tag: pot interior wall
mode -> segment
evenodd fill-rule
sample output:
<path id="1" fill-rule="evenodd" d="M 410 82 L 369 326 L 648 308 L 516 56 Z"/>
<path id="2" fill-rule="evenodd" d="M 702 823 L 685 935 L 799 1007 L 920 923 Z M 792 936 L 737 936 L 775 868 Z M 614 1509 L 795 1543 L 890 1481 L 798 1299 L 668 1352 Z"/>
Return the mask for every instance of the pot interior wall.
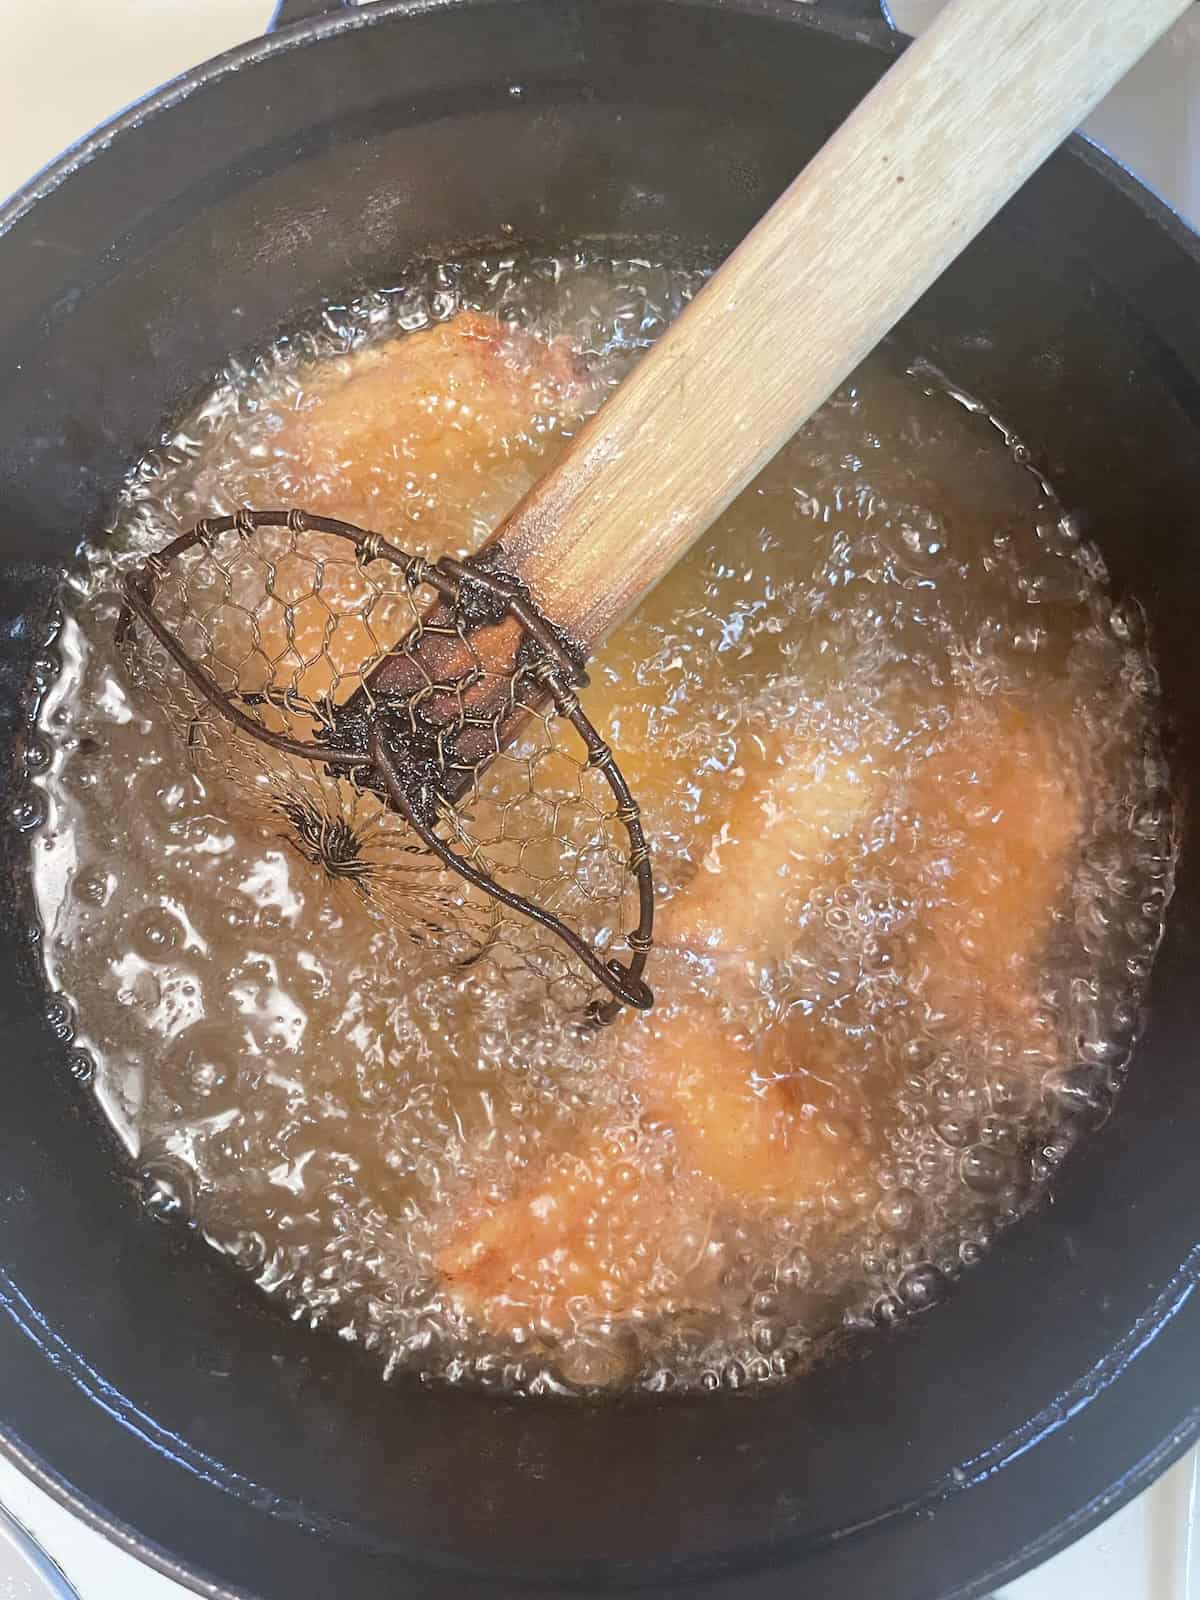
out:
<path id="1" fill-rule="evenodd" d="M 579 1409 L 380 1384 L 352 1350 L 284 1323 L 194 1239 L 144 1219 L 46 1021 L 23 923 L 22 842 L 4 874 L 0 1006 L 7 1078 L 0 1146 L 0 1410 L 12 1436 L 95 1505 L 184 1562 L 261 1595 L 423 1593 L 527 1596 L 538 1583 L 587 1590 L 709 1577 L 717 1594 L 793 1594 L 799 1573 L 823 1594 L 860 1593 L 941 1594 L 1002 1564 L 1107 1491 L 1183 1424 L 1198 1327 L 1187 1262 L 1198 1235 L 1191 1183 L 1200 1113 L 1188 990 L 1197 961 L 1195 854 L 1186 851 L 1146 1045 L 1119 1115 L 1068 1167 L 1052 1208 L 1026 1224 L 922 1328 L 783 1392 Z M 713 260 L 748 227 L 887 64 L 889 46 L 871 49 L 784 7 L 639 0 L 512 0 L 353 20 L 319 43 L 273 46 L 136 126 L 0 233 L 0 610 L 6 775 L 55 570 L 100 522 L 124 470 L 229 350 L 254 346 L 326 295 L 397 280 L 407 260 L 480 242 L 614 238 L 637 250 Z M 1200 453 L 1200 270 L 1194 250 L 1079 149 L 1057 158 L 911 317 L 899 337 L 983 397 L 1028 440 L 1154 625 L 1182 779 L 1200 767 L 1200 686 L 1190 627 L 1200 601 L 1195 479 Z"/>

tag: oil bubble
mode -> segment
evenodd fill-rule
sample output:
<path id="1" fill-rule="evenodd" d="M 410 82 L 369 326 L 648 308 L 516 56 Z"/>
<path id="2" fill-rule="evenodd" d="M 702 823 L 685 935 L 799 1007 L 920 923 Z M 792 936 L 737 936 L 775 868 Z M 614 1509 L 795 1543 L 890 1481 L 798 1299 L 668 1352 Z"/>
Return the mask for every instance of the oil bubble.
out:
<path id="1" fill-rule="evenodd" d="M 1048 1072 L 1043 1080 L 1043 1093 L 1048 1104 L 1053 1110 L 1090 1129 L 1098 1128 L 1107 1120 L 1112 1108 L 1112 1093 L 1093 1065 L 1084 1065 Z"/>
<path id="2" fill-rule="evenodd" d="M 48 804 L 44 791 L 34 788 L 30 788 L 20 792 L 11 803 L 9 813 L 11 822 L 17 830 L 23 833 L 33 832 L 44 826 L 48 817 Z"/>
<path id="3" fill-rule="evenodd" d="M 55 1038 L 64 1043 L 70 1042 L 74 1037 L 76 1029 L 76 1020 L 72 1003 L 65 996 L 59 995 L 51 998 L 47 1003 L 43 1015 Z"/>
<path id="4" fill-rule="evenodd" d="M 146 1213 L 156 1221 L 173 1221 L 186 1220 L 192 1213 L 194 1206 L 193 1175 L 183 1163 L 164 1158 L 144 1164 L 142 1178 L 142 1202 Z"/>
<path id="5" fill-rule="evenodd" d="M 52 746 L 47 738 L 34 734 L 26 739 L 23 752 L 23 765 L 26 773 L 31 776 L 41 775 L 49 769 L 52 761 Z"/>
<path id="6" fill-rule="evenodd" d="M 966 1151 L 961 1159 L 961 1171 L 963 1179 L 967 1186 L 979 1194 L 992 1195 L 999 1193 L 1011 1179 L 1010 1164 L 1001 1153 L 985 1145 L 976 1145 Z"/>
<path id="7" fill-rule="evenodd" d="M 944 1297 L 946 1290 L 945 1277 L 933 1263 L 923 1263 L 912 1268 L 903 1275 L 898 1284 L 898 1296 L 908 1311 L 918 1312 L 930 1309 Z"/>
<path id="8" fill-rule="evenodd" d="M 67 1058 L 67 1067 L 72 1077 L 78 1082 L 84 1084 L 89 1084 L 94 1079 L 96 1068 L 95 1059 L 89 1051 L 77 1047 L 69 1052 Z"/>

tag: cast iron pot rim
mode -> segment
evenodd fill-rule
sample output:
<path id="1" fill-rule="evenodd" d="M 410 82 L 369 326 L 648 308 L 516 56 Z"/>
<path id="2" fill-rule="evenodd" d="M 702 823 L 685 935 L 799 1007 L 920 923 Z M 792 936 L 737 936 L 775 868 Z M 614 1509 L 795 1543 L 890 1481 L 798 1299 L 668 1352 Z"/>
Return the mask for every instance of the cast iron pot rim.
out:
<path id="1" fill-rule="evenodd" d="M 157 118 L 211 82 L 216 83 L 246 67 L 323 39 L 379 24 L 389 19 L 523 3 L 519 0 L 359 0 L 351 10 L 335 10 L 285 26 L 222 53 L 181 74 L 85 135 L 42 169 L 0 204 L 0 240 L 40 201 L 51 194 L 127 132 Z M 821 0 L 798 0 L 653 0 L 672 7 L 715 10 L 771 18 L 803 27 L 816 26 L 869 48 L 887 50 L 890 41 L 905 41 L 891 20 L 887 0 L 880 0 L 879 32 L 864 27 L 861 19 L 838 12 L 836 0 L 825 6 Z M 1114 186 L 1200 266 L 1200 234 L 1163 198 L 1090 138 L 1075 133 L 1067 142 L 1074 154 Z M 605 0 L 585 0 L 599 7 Z"/>
<path id="2" fill-rule="evenodd" d="M 235 47 L 182 74 L 94 130 L 51 162 L 0 206 L 0 242 L 37 204 L 90 164 L 119 138 L 164 114 L 202 88 L 257 63 L 324 39 L 391 20 L 496 5 L 520 5 L 524 0 L 375 0 L 370 4 L 304 19 Z M 986 1572 L 962 1584 L 943 1600 L 971 1600 L 1033 1568 L 1091 1530 L 1146 1488 L 1200 1439 L 1200 1409 L 1197 1405 L 1159 1445 L 1122 1474 L 1114 1486 Z M 179 1560 L 80 1493 L 30 1449 L 0 1419 L 0 1454 L 53 1500 L 120 1549 L 158 1573 L 211 1600 L 259 1600 L 250 1591 L 234 1588 Z M 1200 238 L 1177 211 L 1098 145 L 1077 133 L 1069 142 L 1073 154 L 1116 188 L 1200 268 Z M 890 18 L 881 0 L 880 34 L 865 33 L 861 20 L 808 0 L 811 10 L 799 10 L 795 0 L 653 0 L 657 4 L 761 16 L 812 28 L 819 17 L 822 27 L 849 40 L 886 50 Z M 1197 1273 L 1182 1262 L 1179 1274 L 1192 1280 L 1182 1292 L 1165 1291 L 1139 1322 L 1144 1335 L 1108 1377 L 1115 1383 L 1127 1361 L 1145 1349 L 1197 1286 Z M 1101 1373 L 1092 1372 L 1083 1378 L 1101 1387 Z"/>

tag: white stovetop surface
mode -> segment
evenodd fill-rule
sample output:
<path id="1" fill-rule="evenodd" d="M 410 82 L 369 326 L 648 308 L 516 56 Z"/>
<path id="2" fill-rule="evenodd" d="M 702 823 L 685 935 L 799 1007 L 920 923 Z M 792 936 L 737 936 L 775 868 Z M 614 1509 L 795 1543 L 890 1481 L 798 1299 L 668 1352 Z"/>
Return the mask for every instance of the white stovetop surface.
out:
<path id="1" fill-rule="evenodd" d="M 271 0 L 36 0 L 0 0 L 0 200 L 86 131 L 168 78 L 217 52 L 263 32 L 275 7 Z M 1194 1453 L 1092 1535 L 1004 1591 L 1003 1600 L 1200 1600 L 1200 1461 Z M 1088 130 L 1200 226 L 1200 14 L 1187 17 L 1094 115 Z M 51 1559 L 29 1560 L 20 1535 L 0 1512 L 0 1600 L 58 1600 L 73 1588 L 81 1600 L 183 1600 L 187 1592 L 141 1565 L 78 1522 L 8 1464 L 0 1461 L 0 1505 L 33 1535 Z M 890 0 L 897 24 L 914 33 L 939 10 L 943 0 Z"/>

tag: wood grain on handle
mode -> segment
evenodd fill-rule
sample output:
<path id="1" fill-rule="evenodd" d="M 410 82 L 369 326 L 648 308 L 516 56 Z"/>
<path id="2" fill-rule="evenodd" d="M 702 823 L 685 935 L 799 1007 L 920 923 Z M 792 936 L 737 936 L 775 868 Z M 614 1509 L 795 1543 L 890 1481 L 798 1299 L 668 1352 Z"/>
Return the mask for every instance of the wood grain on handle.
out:
<path id="1" fill-rule="evenodd" d="M 531 492 L 496 535 L 505 552 L 503 564 L 527 583 L 540 608 L 590 654 L 804 421 L 819 407 L 1008 199 L 1166 28 L 1188 9 L 1191 0 L 954 0 L 923 37 L 903 55 L 582 432 L 558 467 Z"/>

